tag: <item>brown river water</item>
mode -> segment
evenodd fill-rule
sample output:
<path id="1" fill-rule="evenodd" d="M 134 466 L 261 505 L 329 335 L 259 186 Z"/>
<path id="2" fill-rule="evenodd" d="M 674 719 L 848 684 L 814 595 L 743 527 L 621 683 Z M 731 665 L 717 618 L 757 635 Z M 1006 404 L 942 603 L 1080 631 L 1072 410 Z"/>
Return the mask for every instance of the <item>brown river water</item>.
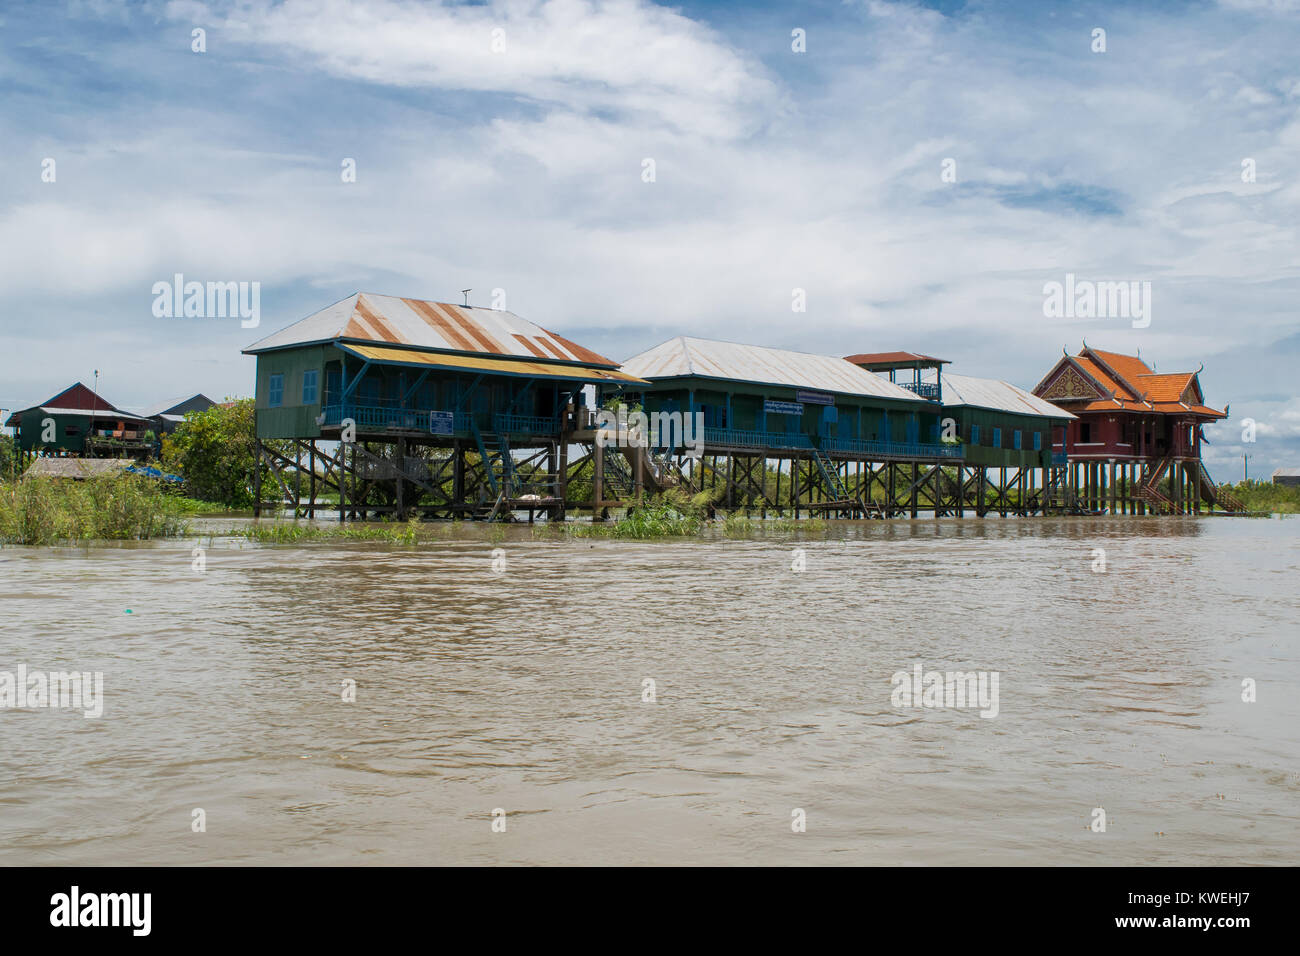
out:
<path id="1" fill-rule="evenodd" d="M 968 519 L 829 523 L 820 531 L 695 540 L 543 539 L 514 526 L 501 539 L 474 525 L 419 546 L 323 542 L 283 547 L 204 539 L 206 570 L 192 570 L 195 540 L 0 551 L 0 670 L 103 672 L 103 716 L 47 707 L 0 709 L 0 864 L 1295 864 L 1300 836 L 1300 519 L 1268 519 Z M 923 669 L 997 672 L 999 711 L 894 706 L 892 674 Z M 1243 702 L 1242 679 L 1255 680 L 1257 701 Z M 1106 811 L 1106 832 L 1092 830 L 1096 807 Z M 196 807 L 205 812 L 206 832 L 191 828 Z M 1105 549 L 1106 572 L 1094 571 L 1095 548 Z M 356 681 L 356 702 L 342 700 L 347 680 Z"/>

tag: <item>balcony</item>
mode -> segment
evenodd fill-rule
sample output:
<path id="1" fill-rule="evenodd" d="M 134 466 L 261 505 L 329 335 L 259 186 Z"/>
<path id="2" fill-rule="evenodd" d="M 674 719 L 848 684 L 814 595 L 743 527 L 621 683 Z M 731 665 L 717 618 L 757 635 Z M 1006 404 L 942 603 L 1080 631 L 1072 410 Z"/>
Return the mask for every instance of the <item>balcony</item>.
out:
<path id="1" fill-rule="evenodd" d="M 359 428 L 385 430 L 431 432 L 431 412 L 436 410 L 406 408 L 384 405 L 365 405 L 353 403 L 326 405 L 323 410 L 323 420 L 321 424 L 325 427 L 339 427 L 345 419 L 351 419 Z M 471 426 L 469 413 L 455 412 L 453 429 L 457 432 L 468 432 Z"/>
<path id="2" fill-rule="evenodd" d="M 550 417 L 497 414 L 494 418 L 494 429 L 497 433 L 515 436 L 555 436 L 561 431 L 558 419 Z"/>
<path id="3" fill-rule="evenodd" d="M 812 448 L 812 443 L 808 436 L 800 433 L 780 433 L 763 431 L 705 427 L 704 432 L 704 441 L 706 445 L 724 447 L 761 449 L 766 448 Z"/>
<path id="4" fill-rule="evenodd" d="M 869 458 L 946 459 L 961 460 L 964 453 L 964 446 L 957 444 L 936 444 L 912 442 L 875 441 L 843 438 L 830 438 L 822 440 L 822 448 L 827 451 L 848 453 Z"/>
<path id="5" fill-rule="evenodd" d="M 896 382 L 896 384 L 905 389 L 913 392 L 919 396 L 926 399 L 936 401 L 940 401 L 941 397 L 941 386 L 935 383 Z"/>

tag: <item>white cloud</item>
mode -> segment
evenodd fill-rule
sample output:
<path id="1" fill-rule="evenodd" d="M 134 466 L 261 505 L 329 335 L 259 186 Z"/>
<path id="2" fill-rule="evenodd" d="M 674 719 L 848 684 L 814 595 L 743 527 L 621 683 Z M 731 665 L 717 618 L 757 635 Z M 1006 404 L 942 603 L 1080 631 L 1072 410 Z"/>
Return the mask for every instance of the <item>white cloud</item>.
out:
<path id="1" fill-rule="evenodd" d="M 215 23 L 214 32 L 229 31 L 232 39 L 288 53 L 337 76 L 393 86 L 505 94 L 574 111 L 612 110 L 629 119 L 646 119 L 705 138 L 740 136 L 752 127 L 754 105 L 770 97 L 776 89 L 754 61 L 731 48 L 722 37 L 675 11 L 638 0 L 495 0 L 479 6 L 405 0 L 290 0 L 277 4 L 259 0 L 223 14 L 205 4 L 180 0 L 167 8 L 173 19 Z"/>

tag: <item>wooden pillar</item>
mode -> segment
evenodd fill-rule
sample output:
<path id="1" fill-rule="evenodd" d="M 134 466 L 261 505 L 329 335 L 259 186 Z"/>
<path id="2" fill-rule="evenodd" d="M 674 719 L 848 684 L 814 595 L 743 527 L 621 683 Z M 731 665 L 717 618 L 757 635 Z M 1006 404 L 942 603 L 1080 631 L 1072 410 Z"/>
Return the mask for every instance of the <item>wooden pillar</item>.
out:
<path id="1" fill-rule="evenodd" d="M 314 519 L 315 515 L 315 508 L 317 491 L 316 482 L 317 477 L 316 472 L 316 440 L 312 439 L 309 446 L 309 502 L 307 512 L 308 519 Z"/>
<path id="2" fill-rule="evenodd" d="M 338 495 L 339 521 L 343 524 L 346 520 L 347 485 L 346 476 L 347 471 L 346 462 L 347 443 L 340 442 L 336 454 L 336 466 L 335 473 Z"/>
<path id="3" fill-rule="evenodd" d="M 460 513 L 460 507 L 465 504 L 465 452 L 458 439 L 453 441 L 453 486 L 452 499 L 453 513 Z"/>
<path id="4" fill-rule="evenodd" d="M 604 449 L 598 442 L 593 445 L 592 454 L 593 458 L 593 512 L 592 521 L 604 521 Z"/>
<path id="5" fill-rule="evenodd" d="M 563 433 L 557 449 L 557 456 L 558 464 L 557 469 L 556 492 L 560 503 L 555 515 L 559 520 L 566 520 L 567 492 L 568 448 L 567 433 Z"/>
<path id="6" fill-rule="evenodd" d="M 779 515 L 781 511 L 780 502 L 782 467 L 783 462 L 779 457 L 776 461 L 776 487 L 774 499 Z"/>
<path id="7" fill-rule="evenodd" d="M 397 439 L 396 455 L 395 519 L 400 520 L 405 520 L 404 486 L 405 462 L 407 450 L 407 440 L 402 437 Z"/>

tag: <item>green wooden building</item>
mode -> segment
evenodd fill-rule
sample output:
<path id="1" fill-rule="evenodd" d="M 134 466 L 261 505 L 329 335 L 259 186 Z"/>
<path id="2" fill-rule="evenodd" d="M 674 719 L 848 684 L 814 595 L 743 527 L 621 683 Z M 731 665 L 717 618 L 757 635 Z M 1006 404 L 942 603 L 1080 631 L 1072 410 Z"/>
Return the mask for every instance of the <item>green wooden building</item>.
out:
<path id="1" fill-rule="evenodd" d="M 625 386 L 621 389 L 627 399 L 641 404 L 647 414 L 659 412 L 703 413 L 705 453 L 769 453 L 771 457 L 816 451 L 831 457 L 925 460 L 957 457 L 961 450 L 939 442 L 940 408 L 911 392 L 837 357 L 680 336 L 626 361 L 622 370 L 651 383 L 646 387 Z"/>
<path id="2" fill-rule="evenodd" d="M 145 458 L 154 453 L 156 446 L 154 424 L 147 418 L 118 408 L 78 381 L 37 406 L 13 412 L 5 422 L 6 427 L 14 428 L 18 451 L 28 454 Z"/>
<path id="3" fill-rule="evenodd" d="M 1076 416 L 1018 387 L 1004 381 L 948 373 L 943 376 L 942 404 L 945 416 L 955 421 L 957 435 L 964 448 L 963 460 L 969 465 L 1006 469 L 1045 468 L 1066 464 L 1063 456 L 1053 457 L 1052 440 L 1054 434 Z"/>
<path id="4" fill-rule="evenodd" d="M 451 449 L 454 464 L 456 491 L 447 509 L 469 506 L 468 498 L 544 498 L 562 508 L 565 435 L 575 428 L 587 386 L 638 381 L 618 370 L 617 363 L 510 312 L 369 293 L 356 293 L 244 349 L 256 358 L 256 430 L 258 439 L 306 443 L 313 462 L 319 457 L 348 471 L 353 512 L 406 512 L 405 484 L 414 482 L 416 495 L 438 492 L 440 472 L 428 470 L 428 460 L 407 460 L 413 446 Z M 549 456 L 546 471 L 560 487 L 524 489 L 518 479 L 520 452 L 540 449 Z M 314 443 L 346 440 L 353 451 L 371 462 L 334 460 Z M 474 452 L 480 487 L 464 488 L 466 452 Z M 371 445 L 391 446 L 392 468 L 376 469 Z M 362 498 L 376 482 L 386 480 L 388 489 L 373 508 Z M 297 461 L 280 463 L 301 468 Z"/>

